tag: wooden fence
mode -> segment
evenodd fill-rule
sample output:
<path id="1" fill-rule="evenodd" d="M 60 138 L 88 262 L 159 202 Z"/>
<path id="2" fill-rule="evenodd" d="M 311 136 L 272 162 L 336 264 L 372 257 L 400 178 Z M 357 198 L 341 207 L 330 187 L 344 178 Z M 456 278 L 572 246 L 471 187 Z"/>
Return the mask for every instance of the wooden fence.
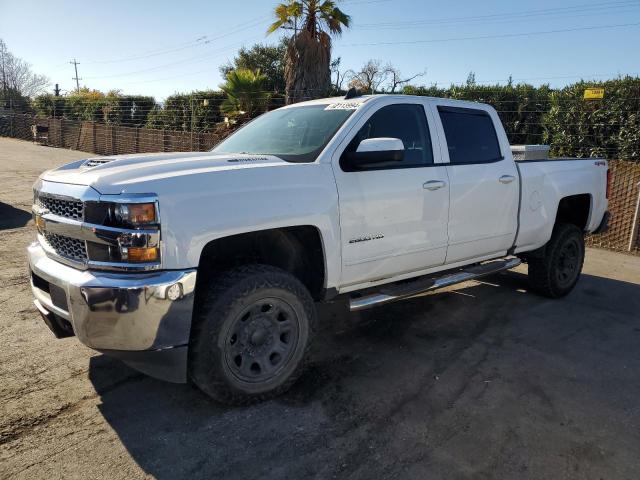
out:
<path id="1" fill-rule="evenodd" d="M 201 151 L 209 150 L 224 137 L 224 133 L 212 132 L 190 132 L 129 127 L 92 122 L 81 122 L 62 119 L 39 119 L 28 115 L 16 114 L 3 115 L 0 111 L 0 135 L 32 140 L 31 126 L 36 125 L 46 127 L 48 131 L 44 144 L 49 146 L 73 149 L 104 155 L 156 152 Z"/>
<path id="2" fill-rule="evenodd" d="M 205 151 L 210 149 L 224 137 L 226 132 L 188 132 L 127 127 L 90 122 L 78 122 L 61 119 L 37 119 L 31 116 L 0 111 L 0 136 L 7 136 L 29 140 L 33 139 L 31 127 L 37 124 L 48 128 L 47 145 L 84 151 L 104 155 L 152 152 L 194 151 Z M 609 210 L 611 214 L 609 229 L 606 233 L 587 237 L 587 245 L 640 255 L 640 207 L 640 163 L 621 160 L 611 160 L 609 164 L 613 177 L 612 188 L 609 201 Z"/>

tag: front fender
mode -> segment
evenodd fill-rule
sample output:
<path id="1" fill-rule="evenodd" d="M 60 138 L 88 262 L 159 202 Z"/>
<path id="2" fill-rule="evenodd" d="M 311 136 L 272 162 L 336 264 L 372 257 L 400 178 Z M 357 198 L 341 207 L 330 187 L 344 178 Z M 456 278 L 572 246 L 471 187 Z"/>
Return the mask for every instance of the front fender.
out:
<path id="1" fill-rule="evenodd" d="M 213 240 L 240 234 L 271 229 L 305 225 L 313 226 L 319 230 L 325 251 L 326 282 L 328 287 L 337 285 L 340 275 L 340 238 L 337 191 L 330 164 L 311 163 L 307 164 L 291 164 L 260 168 L 222 171 L 194 176 L 165 179 L 138 187 L 159 194 L 162 228 L 162 260 L 164 269 L 197 268 L 204 246 Z"/>

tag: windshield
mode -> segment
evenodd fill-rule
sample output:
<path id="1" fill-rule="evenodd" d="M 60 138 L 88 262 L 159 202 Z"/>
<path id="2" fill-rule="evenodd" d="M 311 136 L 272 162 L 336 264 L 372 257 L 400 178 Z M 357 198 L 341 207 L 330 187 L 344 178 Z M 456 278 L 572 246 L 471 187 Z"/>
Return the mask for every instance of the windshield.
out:
<path id="1" fill-rule="evenodd" d="M 327 109 L 327 105 L 313 105 L 280 109 L 261 115 L 240 129 L 215 147 L 212 151 L 218 153 L 240 153 L 273 155 L 291 162 L 313 162 L 327 143 L 354 110 L 343 109 Z"/>

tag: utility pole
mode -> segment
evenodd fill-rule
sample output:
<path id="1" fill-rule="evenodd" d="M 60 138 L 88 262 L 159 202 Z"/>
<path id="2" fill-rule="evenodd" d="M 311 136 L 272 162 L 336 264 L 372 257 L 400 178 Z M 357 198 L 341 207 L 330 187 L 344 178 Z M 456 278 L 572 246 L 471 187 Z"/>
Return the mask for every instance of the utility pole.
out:
<path id="1" fill-rule="evenodd" d="M 58 84 L 56 82 L 54 90 L 54 94 L 56 97 L 60 96 L 60 89 Z"/>
<path id="2" fill-rule="evenodd" d="M 82 79 L 78 77 L 77 66 L 79 63 L 79 61 L 78 63 L 74 57 L 73 61 L 68 62 L 73 65 L 74 65 L 75 71 L 75 77 L 74 77 L 71 79 L 76 81 L 77 89 L 77 93 L 79 93 L 79 80 Z"/>

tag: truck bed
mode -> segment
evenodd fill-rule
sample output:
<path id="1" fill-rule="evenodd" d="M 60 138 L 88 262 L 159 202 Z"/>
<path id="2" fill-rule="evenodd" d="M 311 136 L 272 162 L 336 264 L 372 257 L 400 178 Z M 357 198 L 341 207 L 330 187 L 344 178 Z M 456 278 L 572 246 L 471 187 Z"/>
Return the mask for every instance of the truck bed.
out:
<path id="1" fill-rule="evenodd" d="M 542 160 L 525 160 L 516 162 L 521 182 L 521 188 L 518 229 L 515 253 L 536 249 L 545 244 L 551 236 L 559 202 L 562 198 L 572 195 L 587 195 L 591 206 L 585 229 L 588 232 L 594 231 L 599 225 L 607 209 L 606 189 L 607 175 L 607 161 L 599 158 L 554 158 Z"/>

